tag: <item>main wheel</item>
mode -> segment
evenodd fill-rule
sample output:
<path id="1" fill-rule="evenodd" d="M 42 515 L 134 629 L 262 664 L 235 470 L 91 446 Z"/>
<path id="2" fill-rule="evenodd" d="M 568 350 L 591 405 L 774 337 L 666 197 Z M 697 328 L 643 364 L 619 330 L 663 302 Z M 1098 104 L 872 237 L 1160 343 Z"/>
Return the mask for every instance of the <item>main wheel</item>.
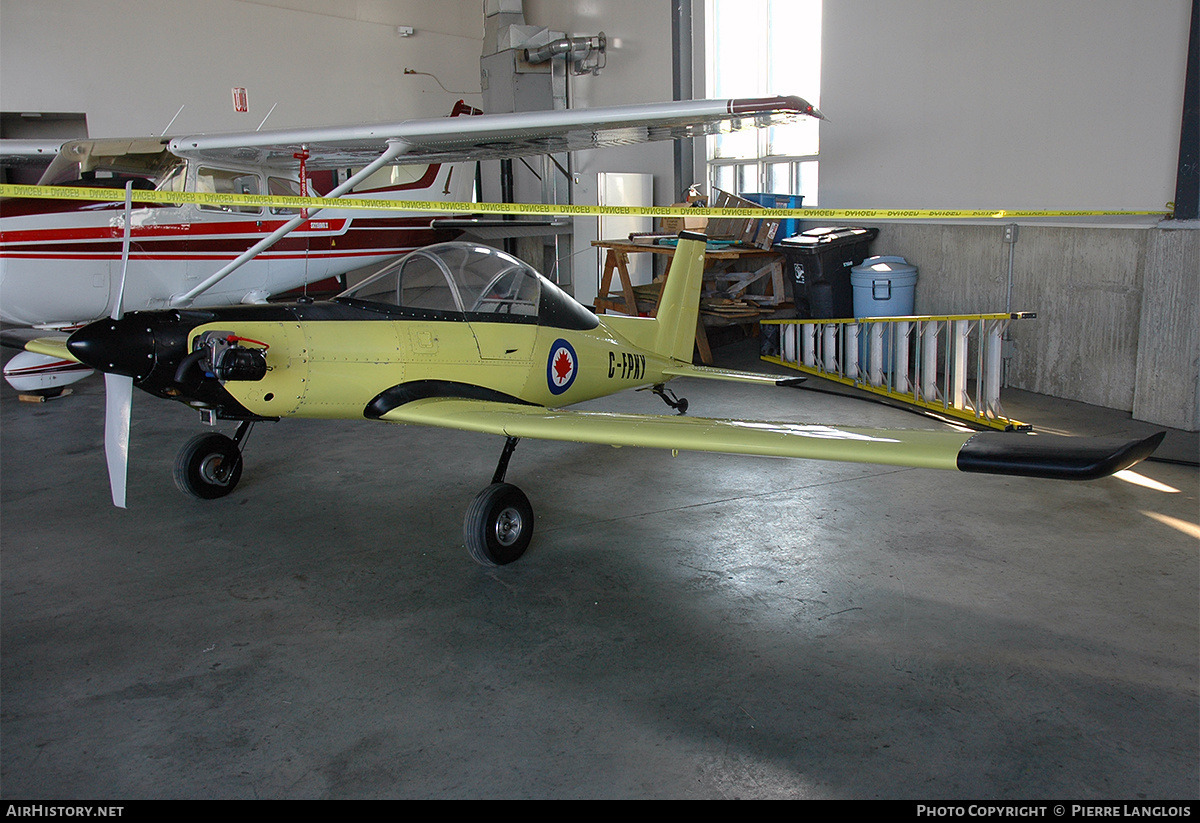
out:
<path id="1" fill-rule="evenodd" d="M 481 565 L 492 567 L 510 563 L 520 558 L 530 543 L 534 526 L 533 510 L 526 496 L 518 487 L 505 483 L 494 483 L 476 496 L 467 511 L 464 521 L 464 540 L 469 553 Z"/>
<path id="2" fill-rule="evenodd" d="M 186 443 L 175 459 L 173 475 L 176 486 L 187 495 L 202 499 L 214 499 L 227 495 L 236 487 L 242 472 L 242 457 L 236 443 L 225 435 L 215 433 L 199 434 Z"/>

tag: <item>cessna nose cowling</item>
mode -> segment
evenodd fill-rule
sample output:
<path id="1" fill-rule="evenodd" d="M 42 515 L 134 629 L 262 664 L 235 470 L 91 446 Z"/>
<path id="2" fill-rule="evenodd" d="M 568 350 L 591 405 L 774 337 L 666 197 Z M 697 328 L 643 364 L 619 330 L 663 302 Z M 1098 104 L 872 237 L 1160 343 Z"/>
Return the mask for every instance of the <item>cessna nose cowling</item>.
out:
<path id="1" fill-rule="evenodd" d="M 119 320 L 107 319 L 96 321 L 74 332 L 67 341 L 67 348 L 79 361 L 102 372 L 124 375 L 140 380 L 150 372 L 155 362 L 155 338 L 152 328 L 135 314 Z"/>

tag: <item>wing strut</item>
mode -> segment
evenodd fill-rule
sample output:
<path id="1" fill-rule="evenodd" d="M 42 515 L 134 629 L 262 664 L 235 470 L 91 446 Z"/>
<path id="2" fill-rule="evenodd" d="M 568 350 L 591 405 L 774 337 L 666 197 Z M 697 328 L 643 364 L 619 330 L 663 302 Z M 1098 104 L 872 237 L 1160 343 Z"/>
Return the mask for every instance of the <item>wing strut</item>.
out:
<path id="1" fill-rule="evenodd" d="M 175 308 L 189 305 L 198 296 L 273 245 L 298 227 L 318 214 L 322 209 L 305 210 L 253 246 L 205 280 L 188 291 L 172 296 L 169 302 L 170 306 Z M 335 198 L 340 197 L 347 193 L 362 181 L 409 150 L 410 144 L 400 139 L 387 140 L 387 149 L 376 159 L 329 193 L 326 197 Z"/>

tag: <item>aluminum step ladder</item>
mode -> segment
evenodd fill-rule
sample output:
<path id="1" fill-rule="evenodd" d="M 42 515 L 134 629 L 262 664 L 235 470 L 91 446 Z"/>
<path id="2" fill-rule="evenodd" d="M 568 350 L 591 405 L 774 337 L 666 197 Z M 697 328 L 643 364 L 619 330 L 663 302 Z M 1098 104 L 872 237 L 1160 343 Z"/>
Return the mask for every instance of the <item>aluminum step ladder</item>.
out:
<path id="1" fill-rule="evenodd" d="M 1006 417 L 1000 402 L 1004 358 L 1008 355 L 1005 334 L 1011 321 L 1036 318 L 1035 312 L 989 314 L 821 319 L 762 320 L 761 326 L 778 326 L 778 354 L 762 354 L 764 360 L 886 397 L 952 418 L 1000 430 L 1029 430 L 1031 425 Z"/>

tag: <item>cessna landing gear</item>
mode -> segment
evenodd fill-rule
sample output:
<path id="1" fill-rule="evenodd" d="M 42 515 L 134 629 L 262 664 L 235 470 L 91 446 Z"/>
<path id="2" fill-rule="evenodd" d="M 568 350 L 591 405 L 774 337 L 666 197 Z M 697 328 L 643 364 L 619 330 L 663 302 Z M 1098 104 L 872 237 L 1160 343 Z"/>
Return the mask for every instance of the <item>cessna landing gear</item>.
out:
<path id="1" fill-rule="evenodd" d="M 506 442 L 491 485 L 478 494 L 469 507 L 464 520 L 464 540 L 470 556 L 483 566 L 493 567 L 513 562 L 523 555 L 531 541 L 534 525 L 533 510 L 526 495 L 518 488 L 504 481 L 509 460 L 520 439 L 509 437 Z"/>
<path id="2" fill-rule="evenodd" d="M 215 499 L 231 493 L 240 479 L 243 463 L 240 447 L 252 424 L 249 420 L 240 424 L 233 438 L 217 433 L 209 433 L 197 435 L 186 443 L 177 455 L 174 465 L 173 475 L 176 486 L 186 494 L 201 499 Z"/>

